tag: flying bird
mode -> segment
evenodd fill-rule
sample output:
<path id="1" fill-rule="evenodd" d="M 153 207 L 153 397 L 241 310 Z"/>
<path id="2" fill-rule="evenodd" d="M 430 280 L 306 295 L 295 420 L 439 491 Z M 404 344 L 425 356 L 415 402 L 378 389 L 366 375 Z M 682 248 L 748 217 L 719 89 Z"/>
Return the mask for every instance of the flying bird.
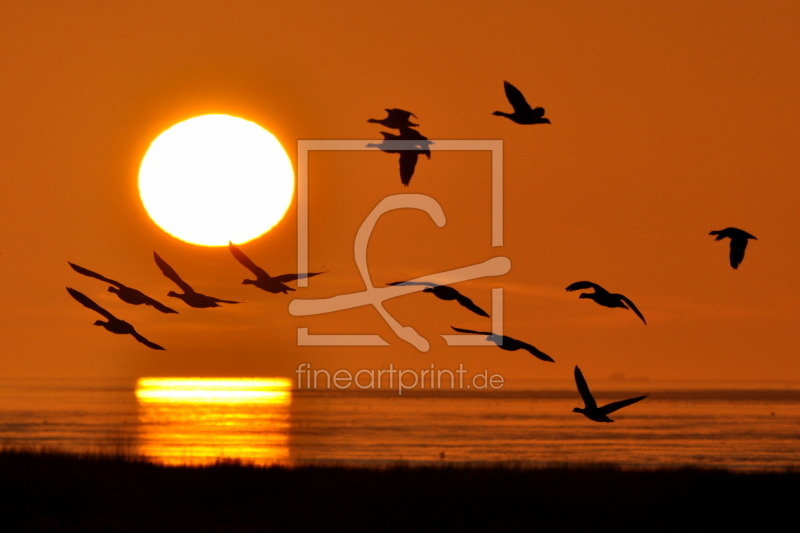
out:
<path id="1" fill-rule="evenodd" d="M 647 395 L 611 403 L 599 408 L 590 391 L 587 383 L 579 367 L 576 364 L 574 374 L 578 390 L 585 404 L 585 408 L 574 408 L 573 411 L 582 414 L 591 420 L 597 422 L 615 422 L 606 415 L 608 415 L 622 408 L 645 399 Z"/>
<path id="2" fill-rule="evenodd" d="M 443 285 L 438 285 L 428 282 L 411 282 L 405 281 L 403 282 L 395 282 L 386 284 L 391 286 L 400 285 L 423 285 L 427 287 L 421 292 L 431 293 L 438 298 L 445 301 L 456 300 L 460 305 L 481 316 L 490 317 L 485 311 L 479 307 L 469 298 L 463 295 L 458 291 L 451 287 Z"/>
<path id="3" fill-rule="evenodd" d="M 544 118 L 545 110 L 541 107 L 531 108 L 522 93 L 514 86 L 505 80 L 504 87 L 506 96 L 515 111 L 510 114 L 499 111 L 495 111 L 493 115 L 506 117 L 516 123 L 524 125 L 539 124 L 551 124 L 550 119 Z"/>
<path id="4" fill-rule="evenodd" d="M 737 269 L 743 260 L 745 252 L 749 239 L 757 240 L 757 238 L 747 232 L 737 228 L 729 227 L 719 231 L 711 231 L 708 235 L 716 235 L 716 242 L 726 237 L 730 239 L 730 263 L 733 269 Z"/>
<path id="5" fill-rule="evenodd" d="M 594 283 L 587 281 L 579 281 L 567 286 L 566 291 L 571 292 L 577 290 L 590 289 L 594 289 L 594 293 L 584 293 L 580 294 L 579 298 L 583 298 L 590 299 L 603 306 L 611 308 L 622 308 L 626 309 L 630 308 L 646 325 L 646 321 L 642 314 L 633 303 L 633 302 L 623 295 L 614 293 L 610 293 L 600 286 Z"/>
<path id="6" fill-rule="evenodd" d="M 154 252 L 155 261 L 164 275 L 175 283 L 183 290 L 184 294 L 179 294 L 173 291 L 168 292 L 168 296 L 178 298 L 184 301 L 187 305 L 197 308 L 203 308 L 220 307 L 219 303 L 237 304 L 242 302 L 219 299 L 196 292 L 184 281 L 179 276 L 174 269 L 163 260 L 158 254 Z"/>
<path id="7" fill-rule="evenodd" d="M 108 321 L 96 320 L 93 325 L 101 326 L 110 332 L 117 334 L 130 334 L 139 342 L 155 350 L 165 350 L 164 348 L 150 341 L 138 333 L 131 324 L 114 316 L 85 295 L 77 290 L 67 287 L 68 292 L 73 298 L 86 307 L 97 312 L 105 317 Z"/>
<path id="8" fill-rule="evenodd" d="M 483 335 L 487 335 L 487 340 L 493 342 L 498 345 L 501 349 L 509 351 L 516 351 L 520 349 L 524 349 L 536 357 L 544 361 L 555 362 L 551 357 L 529 344 L 512 338 L 507 336 L 498 336 L 491 332 L 484 332 L 458 328 L 451 326 L 453 330 L 463 333 L 469 333 Z"/>
<path id="9" fill-rule="evenodd" d="M 388 128 L 399 129 L 402 127 L 419 126 L 409 121 L 409 117 L 412 116 L 416 117 L 413 113 L 400 109 L 394 108 L 392 109 L 386 109 L 388 114 L 387 118 L 381 120 L 373 119 L 368 119 L 368 123 L 378 123 Z"/>
<path id="10" fill-rule="evenodd" d="M 229 248 L 234 257 L 244 266 L 252 272 L 256 276 L 256 280 L 248 279 L 243 280 L 241 284 L 249 284 L 271 293 L 281 293 L 288 294 L 288 291 L 295 291 L 295 289 L 288 287 L 283 283 L 311 277 L 324 273 L 324 272 L 288 274 L 272 277 L 265 271 L 259 267 L 242 252 L 236 245 L 229 241 Z"/>
<path id="11" fill-rule="evenodd" d="M 401 182 L 407 187 L 413 176 L 420 152 L 425 155 L 430 159 L 430 151 L 429 146 L 433 143 L 417 131 L 407 127 L 400 127 L 400 135 L 384 132 L 380 132 L 384 138 L 384 142 L 379 144 L 369 143 L 365 146 L 370 147 L 378 148 L 387 153 L 394 154 L 400 154 L 399 162 Z M 401 148 L 396 146 L 390 147 L 385 141 L 417 141 L 408 144 L 409 146 Z"/>
<path id="12" fill-rule="evenodd" d="M 144 304 L 155 308 L 163 313 L 179 313 L 152 298 L 137 290 L 126 286 L 119 282 L 112 280 L 92 271 L 72 263 L 68 262 L 72 269 L 80 274 L 97 279 L 112 285 L 107 291 L 114 293 L 124 302 L 134 305 L 139 305 Z"/>

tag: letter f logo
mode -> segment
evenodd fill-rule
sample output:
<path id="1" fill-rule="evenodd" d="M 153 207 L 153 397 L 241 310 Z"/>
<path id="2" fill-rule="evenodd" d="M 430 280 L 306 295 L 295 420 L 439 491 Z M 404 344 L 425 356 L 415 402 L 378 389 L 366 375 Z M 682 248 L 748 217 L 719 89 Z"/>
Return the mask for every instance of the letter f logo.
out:
<path id="1" fill-rule="evenodd" d="M 429 196 L 418 194 L 400 194 L 386 197 L 375 207 L 362 224 L 357 234 L 354 249 L 356 263 L 366 288 L 363 292 L 344 294 L 325 299 L 295 299 L 290 303 L 289 312 L 294 316 L 305 316 L 321 314 L 368 305 L 373 305 L 397 336 L 424 352 L 429 350 L 429 342 L 409 326 L 402 326 L 385 310 L 382 304 L 384 300 L 422 290 L 425 286 L 417 285 L 400 285 L 376 288 L 372 284 L 367 264 L 367 248 L 370 236 L 380 216 L 395 209 L 410 208 L 422 210 L 429 214 L 438 227 L 444 226 L 446 219 L 443 211 L 438 202 Z M 441 285 L 506 274 L 510 269 L 511 263 L 507 257 L 499 256 L 479 264 L 410 280 L 414 282 L 429 282 Z M 360 335 L 340 335 L 340 337 L 364 338 Z M 386 345 L 379 336 L 380 343 L 366 343 Z M 345 344 L 365 344 L 363 341 Z"/>

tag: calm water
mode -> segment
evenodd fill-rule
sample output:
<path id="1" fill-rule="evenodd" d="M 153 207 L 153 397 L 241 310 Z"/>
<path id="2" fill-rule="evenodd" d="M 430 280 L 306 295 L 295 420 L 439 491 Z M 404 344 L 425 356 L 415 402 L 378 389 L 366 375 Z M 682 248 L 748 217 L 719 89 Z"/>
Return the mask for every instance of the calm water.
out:
<path id="1" fill-rule="evenodd" d="M 800 383 L 768 388 L 758 384 L 687 384 L 598 382 L 593 391 L 600 404 L 649 392 L 650 398 L 613 414 L 616 424 L 596 424 L 570 411 L 583 403 L 569 383 L 529 383 L 494 392 L 407 392 L 400 398 L 396 393 L 364 392 L 295 391 L 287 380 L 183 380 L 0 380 L 0 445 L 47 447 L 70 451 L 129 451 L 166 464 L 206 464 L 222 458 L 241 459 L 259 464 L 317 462 L 375 463 L 459 461 L 482 462 L 517 461 L 539 464 L 555 462 L 612 462 L 630 466 L 691 465 L 754 469 L 800 466 Z"/>

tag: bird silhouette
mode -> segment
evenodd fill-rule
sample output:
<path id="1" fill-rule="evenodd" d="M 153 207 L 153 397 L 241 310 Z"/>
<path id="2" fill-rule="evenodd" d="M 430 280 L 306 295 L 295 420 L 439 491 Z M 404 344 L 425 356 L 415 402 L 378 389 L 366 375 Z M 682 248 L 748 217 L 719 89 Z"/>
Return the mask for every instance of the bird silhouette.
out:
<path id="1" fill-rule="evenodd" d="M 716 235 L 716 242 L 726 237 L 730 239 L 730 263 L 733 269 L 737 269 L 743 260 L 745 252 L 749 239 L 757 240 L 757 238 L 747 232 L 737 228 L 729 227 L 725 229 L 717 231 L 711 231 L 708 235 Z"/>
<path id="2" fill-rule="evenodd" d="M 395 108 L 386 110 L 388 114 L 387 118 L 381 120 L 375 119 L 368 119 L 368 123 L 377 123 L 389 128 L 398 129 L 402 127 L 418 126 L 418 124 L 411 123 L 409 119 L 410 115 L 416 117 L 413 113 L 400 109 Z"/>
<path id="3" fill-rule="evenodd" d="M 173 291 L 168 292 L 168 296 L 178 298 L 182 300 L 188 305 L 195 308 L 205 308 L 220 307 L 219 303 L 237 304 L 242 302 L 219 299 L 196 292 L 184 281 L 179 276 L 174 269 L 163 260 L 158 254 L 154 252 L 155 262 L 161 270 L 164 275 L 178 285 L 184 292 L 184 294 L 179 294 Z"/>
<path id="4" fill-rule="evenodd" d="M 622 308 L 626 309 L 630 308 L 646 325 L 646 321 L 642 314 L 633 303 L 633 302 L 623 295 L 609 292 L 597 284 L 587 281 L 579 281 L 567 286 L 566 291 L 571 292 L 576 290 L 580 290 L 594 288 L 594 293 L 584 293 L 580 294 L 579 298 L 584 299 L 590 299 L 603 306 L 611 308 Z"/>
<path id="5" fill-rule="evenodd" d="M 72 263 L 68 262 L 72 269 L 81 274 L 90 277 L 103 281 L 113 286 L 108 288 L 108 292 L 114 293 L 124 302 L 134 305 L 139 305 L 144 304 L 155 308 L 163 313 L 179 313 L 152 298 L 137 290 L 126 286 L 119 282 L 112 280 L 92 271 Z"/>
<path id="6" fill-rule="evenodd" d="M 545 110 L 541 107 L 531 108 L 522 93 L 514 86 L 505 80 L 504 87 L 506 96 L 515 111 L 510 114 L 500 111 L 496 111 L 492 114 L 505 117 L 516 123 L 524 125 L 539 124 L 551 124 L 550 120 L 544 117 Z"/>
<path id="7" fill-rule="evenodd" d="M 378 148 L 387 153 L 394 154 L 400 154 L 399 163 L 401 181 L 403 185 L 408 186 L 413 176 L 420 152 L 425 155 L 430 159 L 430 151 L 429 146 L 433 143 L 417 131 L 407 127 L 401 127 L 399 135 L 386 132 L 380 132 L 384 138 L 384 142 L 377 144 L 373 143 L 369 143 L 365 146 L 370 147 Z M 387 144 L 386 141 L 414 141 L 403 147 L 391 146 L 392 143 Z"/>
<path id="8" fill-rule="evenodd" d="M 597 422 L 615 422 L 607 416 L 607 415 L 627 406 L 645 399 L 647 395 L 611 403 L 599 408 L 590 391 L 587 383 L 579 367 L 576 364 L 574 374 L 578 390 L 585 404 L 585 408 L 574 408 L 573 411 L 582 414 L 591 420 Z"/>
<path id="9" fill-rule="evenodd" d="M 272 277 L 265 271 L 259 267 L 242 252 L 236 245 L 229 241 L 229 248 L 234 257 L 244 266 L 252 272 L 256 276 L 256 280 L 248 279 L 243 280 L 241 284 L 249 284 L 271 293 L 281 293 L 288 294 L 288 291 L 295 291 L 295 289 L 288 287 L 283 283 L 311 277 L 324 273 L 324 272 L 288 274 Z"/>
<path id="10" fill-rule="evenodd" d="M 386 284 L 391 286 L 402 285 L 422 285 L 427 287 L 421 292 L 431 293 L 439 299 L 447 301 L 456 300 L 460 305 L 481 316 L 490 317 L 485 311 L 479 307 L 469 298 L 463 295 L 458 291 L 450 286 L 440 285 L 428 282 L 414 282 L 404 281 L 402 282 L 394 282 Z"/>
<path id="11" fill-rule="evenodd" d="M 86 307 L 97 312 L 105 317 L 107 321 L 98 320 L 94 322 L 94 325 L 103 327 L 110 332 L 117 334 L 130 334 L 139 342 L 155 350 L 165 350 L 164 348 L 150 341 L 138 333 L 131 324 L 123 320 L 119 319 L 93 301 L 89 297 L 74 289 L 67 287 L 67 290 L 73 298 Z"/>
<path id="12" fill-rule="evenodd" d="M 491 332 L 484 332 L 458 328 L 451 326 L 453 330 L 463 333 L 469 333 L 483 335 L 488 335 L 486 340 L 496 343 L 500 349 L 511 351 L 516 351 L 520 349 L 526 350 L 534 356 L 544 361 L 555 362 L 552 358 L 531 345 L 522 341 L 517 340 L 507 336 L 498 336 Z"/>

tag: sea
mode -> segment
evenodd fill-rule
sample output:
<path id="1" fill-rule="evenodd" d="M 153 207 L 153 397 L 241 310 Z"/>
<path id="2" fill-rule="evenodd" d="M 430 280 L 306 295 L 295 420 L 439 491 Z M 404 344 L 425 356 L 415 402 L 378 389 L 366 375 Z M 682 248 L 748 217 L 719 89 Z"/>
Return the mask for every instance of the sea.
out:
<path id="1" fill-rule="evenodd" d="M 317 464 L 378 465 L 413 464 L 498 464 L 528 466 L 612 464 L 627 468 L 712 467 L 740 470 L 782 470 L 800 467 L 800 382 L 669 382 L 622 380 L 593 381 L 592 388 L 599 405 L 648 393 L 647 399 L 611 414 L 614 423 L 594 423 L 571 409 L 584 406 L 572 383 L 551 381 L 511 383 L 499 390 L 466 391 L 462 390 L 358 391 L 296 389 L 291 380 L 280 378 L 180 378 L 92 379 L 0 379 L 0 448 L 48 450 L 73 453 L 131 454 L 165 465 L 205 465 L 228 461 L 261 466 Z"/>

